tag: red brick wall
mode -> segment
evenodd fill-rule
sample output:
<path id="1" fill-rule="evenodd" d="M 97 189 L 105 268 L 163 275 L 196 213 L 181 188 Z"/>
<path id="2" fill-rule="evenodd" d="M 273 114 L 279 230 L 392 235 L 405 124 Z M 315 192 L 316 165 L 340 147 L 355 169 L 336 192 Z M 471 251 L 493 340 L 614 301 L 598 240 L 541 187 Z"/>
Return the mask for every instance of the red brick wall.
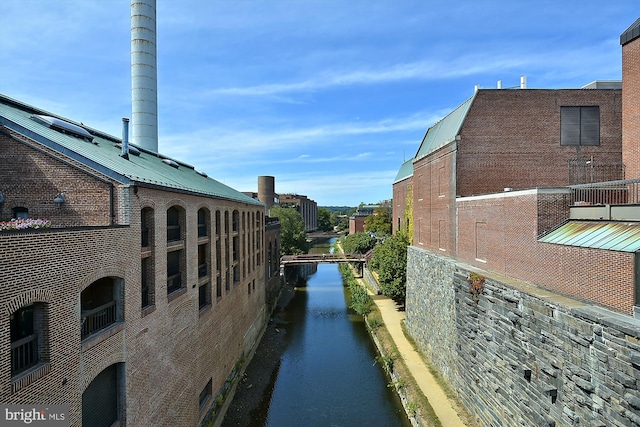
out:
<path id="1" fill-rule="evenodd" d="M 626 167 L 626 179 L 635 179 L 640 178 L 640 37 L 622 46 L 622 74 L 623 84 L 622 107 L 622 130 L 623 160 Z"/>
<path id="2" fill-rule="evenodd" d="M 4 133 L 0 133 L 0 192 L 4 194 L 4 202 L 0 207 L 0 218 L 8 219 L 12 217 L 12 208 L 17 207 L 27 207 L 30 218 L 50 219 L 53 227 L 110 225 L 110 210 L 104 207 L 109 207 L 110 193 L 110 184 L 101 180 L 88 178 L 87 174 L 78 169 L 67 166 L 55 158 L 36 150 Z M 58 193 L 64 193 L 67 200 L 60 209 L 55 209 L 53 201 Z"/>
<path id="3" fill-rule="evenodd" d="M 567 208 L 566 192 L 550 190 L 530 190 L 499 195 L 463 198 L 458 199 L 458 259 L 483 269 L 496 272 L 546 288 L 555 292 L 606 306 L 627 314 L 633 314 L 634 296 L 634 254 L 629 253 L 541 243 L 537 242 L 537 236 L 562 216 Z M 476 238 L 477 223 L 484 223 L 480 239 Z"/>
<path id="4" fill-rule="evenodd" d="M 440 253 L 450 255 L 455 254 L 455 197 L 456 193 L 454 168 L 456 156 L 455 144 L 451 144 L 415 162 L 413 179 L 414 203 L 413 213 L 414 219 L 414 245 Z"/>
<path id="5" fill-rule="evenodd" d="M 355 217 L 349 219 L 349 234 L 354 234 L 358 232 L 363 232 L 364 230 L 365 221 L 366 217 L 364 216 L 353 216 Z"/>
<path id="6" fill-rule="evenodd" d="M 478 91 L 461 129 L 458 147 L 456 171 L 457 175 L 458 195 L 467 196 L 500 192 L 505 188 L 522 189 L 553 186 L 565 186 L 569 184 L 567 161 L 577 157 L 577 147 L 560 146 L 560 106 L 600 106 L 600 146 L 581 147 L 581 155 L 588 158 L 592 155 L 595 162 L 621 162 L 621 92 L 617 90 L 506 90 L 490 89 Z"/>
<path id="7" fill-rule="evenodd" d="M 393 184 L 392 214 L 392 231 L 394 234 L 401 230 L 403 230 L 405 226 L 405 221 L 404 217 L 407 200 L 408 189 L 412 182 L 412 178 L 410 177 Z"/>

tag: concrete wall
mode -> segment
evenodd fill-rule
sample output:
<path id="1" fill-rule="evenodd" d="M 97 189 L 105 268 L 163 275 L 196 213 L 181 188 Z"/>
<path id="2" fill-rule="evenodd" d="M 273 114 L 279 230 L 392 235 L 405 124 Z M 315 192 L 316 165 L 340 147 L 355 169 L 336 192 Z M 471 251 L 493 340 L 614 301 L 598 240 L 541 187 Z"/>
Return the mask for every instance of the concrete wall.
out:
<path id="1" fill-rule="evenodd" d="M 487 277 L 484 293 L 476 304 L 468 293 L 470 267 L 413 246 L 408 249 L 407 284 L 407 326 L 416 341 L 482 426 L 640 426 L 640 323 L 631 318 L 556 295 L 538 288 L 493 275 Z"/>

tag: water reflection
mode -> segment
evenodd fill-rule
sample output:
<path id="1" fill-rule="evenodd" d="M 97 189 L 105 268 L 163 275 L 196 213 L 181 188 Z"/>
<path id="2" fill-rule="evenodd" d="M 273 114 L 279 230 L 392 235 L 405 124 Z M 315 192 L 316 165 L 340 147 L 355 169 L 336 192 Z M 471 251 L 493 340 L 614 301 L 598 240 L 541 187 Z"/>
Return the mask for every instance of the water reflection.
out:
<path id="1" fill-rule="evenodd" d="M 316 272 L 308 277 L 307 282 L 296 288 L 295 295 L 286 309 L 288 323 L 282 327 L 286 330 L 287 348 L 282 357 L 271 395 L 271 400 L 265 425 L 270 426 L 395 426 L 409 425 L 396 396 L 387 386 L 388 380 L 379 366 L 373 364 L 376 352 L 360 317 L 355 315 L 347 308 L 345 290 L 336 264 L 321 264 L 315 268 Z M 329 252 L 331 241 L 323 245 L 316 245 L 311 253 Z"/>

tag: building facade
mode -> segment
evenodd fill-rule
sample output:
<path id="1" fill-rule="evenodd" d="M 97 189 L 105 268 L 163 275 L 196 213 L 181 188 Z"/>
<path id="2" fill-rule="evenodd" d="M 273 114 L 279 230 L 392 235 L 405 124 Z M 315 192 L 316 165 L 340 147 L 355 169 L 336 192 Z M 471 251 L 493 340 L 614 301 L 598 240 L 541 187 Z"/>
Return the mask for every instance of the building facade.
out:
<path id="1" fill-rule="evenodd" d="M 316 202 L 304 195 L 294 194 L 279 194 L 279 204 L 283 207 L 293 207 L 302 215 L 305 225 L 305 231 L 308 232 L 316 231 L 318 227 L 317 223 L 318 221 L 318 207 Z"/>
<path id="2" fill-rule="evenodd" d="M 399 231 L 408 206 L 412 210 L 413 244 L 408 248 L 406 309 L 408 330 L 480 425 L 617 426 L 640 425 L 640 347 L 640 211 L 637 131 L 640 103 L 634 101 L 638 93 L 640 19 L 621 35 L 623 58 L 623 83 L 591 84 L 582 89 L 542 90 L 477 90 L 473 96 L 428 130 L 409 170 L 401 168 L 394 183 L 394 231 Z"/>
<path id="3" fill-rule="evenodd" d="M 0 325 L 0 345 L 5 349 L 0 356 L 0 401 L 9 404 L 69 404 L 71 425 L 170 425 L 195 426 L 214 417 L 228 393 L 241 361 L 255 346 L 267 318 L 265 306 L 266 290 L 265 205 L 212 179 L 184 163 L 141 148 L 59 116 L 2 96 L 0 102 L 0 218 L 21 220 L 6 221 L 0 234 Z M 46 218 L 50 228 L 33 228 Z"/>

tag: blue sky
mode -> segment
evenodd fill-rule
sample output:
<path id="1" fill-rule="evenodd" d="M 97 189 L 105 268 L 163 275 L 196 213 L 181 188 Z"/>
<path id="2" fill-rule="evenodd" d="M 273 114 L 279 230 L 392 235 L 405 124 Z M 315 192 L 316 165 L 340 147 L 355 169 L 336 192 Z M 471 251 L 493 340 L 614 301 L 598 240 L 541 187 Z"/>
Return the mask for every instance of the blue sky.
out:
<path id="1" fill-rule="evenodd" d="M 258 175 L 275 175 L 277 192 L 306 194 L 321 206 L 372 203 L 391 198 L 393 180 L 402 162 L 415 154 L 426 129 L 473 94 L 474 85 L 493 88 L 500 79 L 504 87 L 519 86 L 520 76 L 527 76 L 528 88 L 577 88 L 596 80 L 621 80 L 620 34 L 640 16 L 639 0 L 594 1 L 440 0 L 268 0 L 157 0 L 158 50 L 159 151 L 188 163 L 240 191 L 256 191 Z M 1 0 L 0 5 L 0 92 L 120 137 L 122 117 L 131 117 L 130 50 L 130 0 Z"/>

